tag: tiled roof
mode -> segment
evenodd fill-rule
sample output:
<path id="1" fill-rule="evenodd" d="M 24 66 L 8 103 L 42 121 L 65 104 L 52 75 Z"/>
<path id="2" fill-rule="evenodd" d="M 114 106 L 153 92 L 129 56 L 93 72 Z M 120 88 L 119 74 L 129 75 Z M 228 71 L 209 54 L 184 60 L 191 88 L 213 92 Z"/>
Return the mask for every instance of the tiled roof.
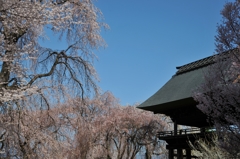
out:
<path id="1" fill-rule="evenodd" d="M 186 64 L 182 66 L 176 67 L 178 70 L 175 75 L 177 75 L 190 71 L 200 68 L 207 66 L 211 64 L 215 63 L 215 59 L 216 55 L 212 55 L 212 56 L 207 57 L 188 64 Z M 226 57 L 226 54 L 229 58 L 229 53 L 235 52 L 239 49 L 235 49 L 228 51 L 227 51 L 220 54 Z"/>

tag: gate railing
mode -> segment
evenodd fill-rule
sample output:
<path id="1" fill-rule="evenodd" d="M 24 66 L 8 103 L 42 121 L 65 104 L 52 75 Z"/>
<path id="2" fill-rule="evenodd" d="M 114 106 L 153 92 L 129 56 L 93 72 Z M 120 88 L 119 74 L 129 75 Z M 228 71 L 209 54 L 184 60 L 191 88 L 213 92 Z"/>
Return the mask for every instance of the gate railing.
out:
<path id="1" fill-rule="evenodd" d="M 201 133 L 201 131 L 202 133 L 201 128 L 192 128 L 188 129 L 181 129 L 177 131 L 177 135 L 185 135 L 190 134 Z M 158 137 L 172 136 L 176 135 L 174 133 L 174 129 L 173 131 L 167 131 L 159 132 L 157 133 Z"/>

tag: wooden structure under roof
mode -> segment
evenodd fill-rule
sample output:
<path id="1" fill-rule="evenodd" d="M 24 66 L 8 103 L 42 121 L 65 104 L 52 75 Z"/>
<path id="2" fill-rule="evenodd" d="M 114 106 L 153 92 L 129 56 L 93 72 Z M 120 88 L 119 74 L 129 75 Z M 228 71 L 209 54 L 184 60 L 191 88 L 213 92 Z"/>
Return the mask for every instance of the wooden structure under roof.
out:
<path id="1" fill-rule="evenodd" d="M 165 147 L 169 150 L 169 159 L 173 159 L 177 155 L 177 159 L 181 159 L 184 157 L 183 153 L 183 149 L 187 150 L 186 151 L 186 158 L 189 159 L 194 158 L 191 155 L 191 149 L 188 144 L 189 139 L 193 144 L 197 138 L 201 138 L 206 136 L 205 127 L 211 126 L 211 124 L 207 122 L 207 116 L 204 114 L 196 107 L 197 103 L 192 97 L 193 92 L 204 80 L 204 72 L 206 72 L 210 65 L 214 64 L 214 55 L 206 58 L 187 64 L 177 68 L 177 72 L 167 83 L 154 94 L 144 102 L 138 106 L 138 108 L 154 112 L 155 113 L 164 114 L 170 117 L 174 123 L 174 130 L 166 132 L 159 132 L 158 136 L 160 140 L 164 140 L 169 144 Z M 188 126 L 196 127 L 199 129 L 189 130 L 177 130 L 177 124 Z M 236 50 L 232 50 L 222 54 L 228 54 Z M 174 153 L 174 150 L 177 150 L 177 153 Z"/>

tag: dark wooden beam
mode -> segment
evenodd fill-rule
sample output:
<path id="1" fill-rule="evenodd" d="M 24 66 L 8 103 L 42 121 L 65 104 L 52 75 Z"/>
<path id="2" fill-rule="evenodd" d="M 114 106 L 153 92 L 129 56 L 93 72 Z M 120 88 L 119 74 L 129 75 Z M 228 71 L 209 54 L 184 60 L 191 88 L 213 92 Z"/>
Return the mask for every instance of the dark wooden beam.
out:
<path id="1" fill-rule="evenodd" d="M 174 149 L 168 149 L 168 158 L 170 159 L 174 159 Z"/>
<path id="2" fill-rule="evenodd" d="M 178 135 L 177 134 L 177 122 L 178 121 L 174 120 L 174 136 Z"/>
<path id="3" fill-rule="evenodd" d="M 191 159 L 191 149 L 186 149 L 186 159 Z"/>
<path id="4" fill-rule="evenodd" d="M 183 152 L 181 148 L 178 148 L 177 151 L 177 159 L 183 159 Z"/>

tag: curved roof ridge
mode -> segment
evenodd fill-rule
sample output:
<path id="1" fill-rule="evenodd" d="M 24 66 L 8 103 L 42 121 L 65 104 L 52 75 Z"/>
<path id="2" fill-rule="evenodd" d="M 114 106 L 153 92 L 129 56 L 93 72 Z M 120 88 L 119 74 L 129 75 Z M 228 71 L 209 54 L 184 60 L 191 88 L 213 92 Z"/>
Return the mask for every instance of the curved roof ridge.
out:
<path id="1" fill-rule="evenodd" d="M 178 69 L 175 75 L 177 75 L 190 71 L 203 67 L 207 66 L 211 64 L 215 63 L 215 59 L 216 55 L 221 55 L 219 54 L 214 54 L 214 55 L 207 57 L 204 58 L 190 63 L 180 66 L 176 67 Z M 236 49 L 231 49 L 233 50 L 223 52 L 223 53 L 220 54 L 222 55 L 226 55 L 232 52 L 236 51 Z"/>

